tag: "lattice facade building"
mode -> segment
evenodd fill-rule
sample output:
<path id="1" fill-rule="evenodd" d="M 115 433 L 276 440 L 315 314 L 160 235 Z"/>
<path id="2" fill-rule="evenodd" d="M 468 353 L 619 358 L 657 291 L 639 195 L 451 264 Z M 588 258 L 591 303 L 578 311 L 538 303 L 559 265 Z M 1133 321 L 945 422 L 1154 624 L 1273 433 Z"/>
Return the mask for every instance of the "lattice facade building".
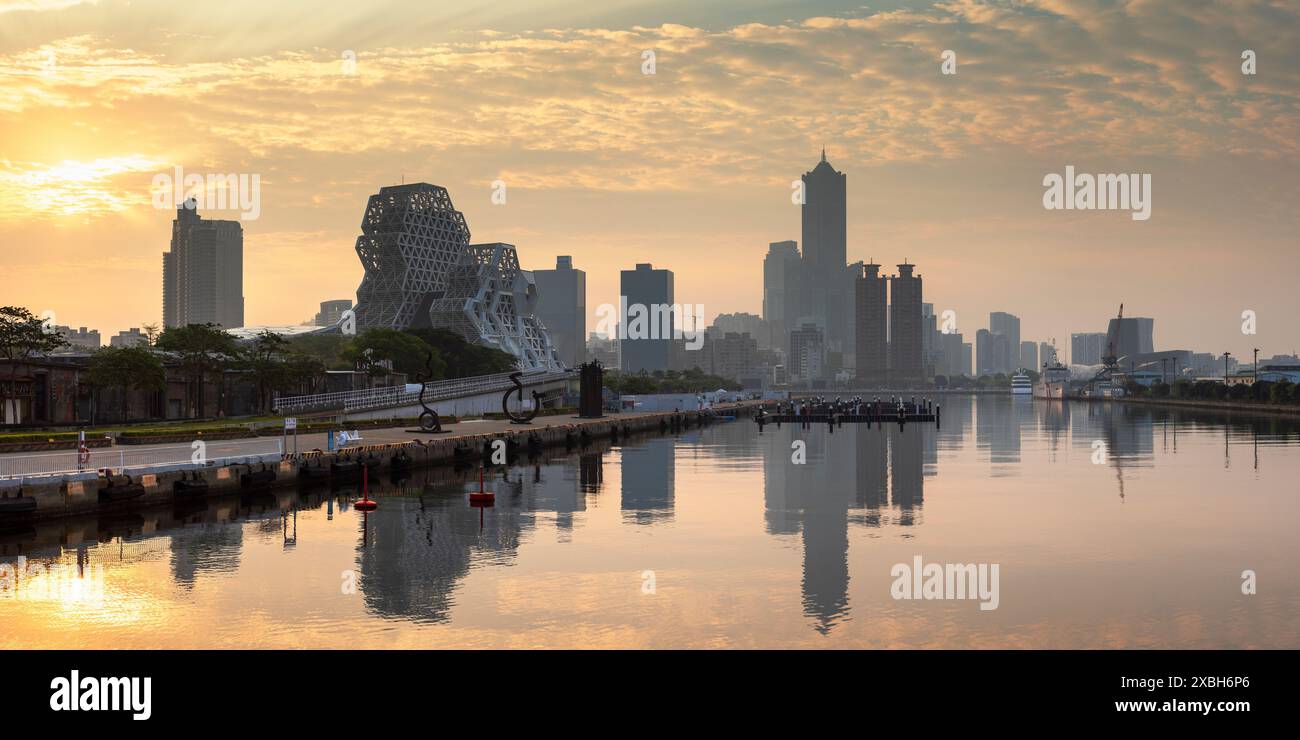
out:
<path id="1" fill-rule="evenodd" d="M 530 272 L 520 269 L 515 247 L 500 243 L 471 245 L 469 230 L 462 213 L 455 209 L 445 188 L 425 183 L 385 187 L 369 199 L 355 248 L 366 272 L 357 292 L 356 318 L 358 331 L 379 327 L 402 329 L 428 326 L 453 330 L 469 340 L 513 354 L 522 369 L 542 368 L 555 370 L 563 367 L 546 328 L 535 315 L 537 289 Z"/>

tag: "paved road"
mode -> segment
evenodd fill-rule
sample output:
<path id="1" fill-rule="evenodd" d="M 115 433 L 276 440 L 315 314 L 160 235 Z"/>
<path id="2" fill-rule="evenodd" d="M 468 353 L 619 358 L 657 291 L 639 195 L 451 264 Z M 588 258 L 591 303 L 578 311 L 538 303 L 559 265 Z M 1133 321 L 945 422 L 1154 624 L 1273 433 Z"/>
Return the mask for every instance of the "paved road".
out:
<path id="1" fill-rule="evenodd" d="M 452 424 L 444 424 L 444 433 L 435 435 L 412 430 L 411 424 L 386 428 L 358 428 L 362 438 L 358 445 L 381 444 L 414 440 L 447 439 L 511 431 L 522 431 L 589 422 L 573 414 L 537 417 L 531 425 L 516 425 L 506 420 L 465 420 Z M 119 445 L 91 450 L 91 460 L 84 467 L 89 470 L 100 468 L 189 462 L 196 452 L 191 443 L 170 443 L 149 445 Z M 0 477 L 70 471 L 77 468 L 76 451 L 0 454 Z M 233 457 L 237 458 L 280 453 L 281 436 L 246 439 L 206 441 L 205 455 L 208 460 Z M 296 449 L 300 452 L 328 448 L 327 433 L 302 433 L 297 436 Z M 604 419 L 629 419 L 663 412 L 623 412 L 607 415 Z M 285 442 L 285 452 L 295 451 L 295 437 L 289 436 Z"/>

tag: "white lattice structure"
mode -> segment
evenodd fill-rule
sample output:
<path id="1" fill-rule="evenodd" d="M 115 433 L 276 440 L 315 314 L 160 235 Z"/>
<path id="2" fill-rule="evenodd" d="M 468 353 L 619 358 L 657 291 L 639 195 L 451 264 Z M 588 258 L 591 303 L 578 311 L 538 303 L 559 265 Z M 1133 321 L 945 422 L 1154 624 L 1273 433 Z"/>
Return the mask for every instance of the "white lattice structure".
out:
<path id="1" fill-rule="evenodd" d="M 366 272 L 357 292 L 356 318 L 358 330 L 378 327 L 405 328 L 428 326 L 453 330 L 470 340 L 514 354 L 521 369 L 563 369 L 547 330 L 534 314 L 538 293 L 530 272 L 520 269 L 515 248 L 505 243 L 469 245 L 470 232 L 462 214 L 455 209 L 445 188 L 424 183 L 385 187 L 369 199 L 355 248 Z"/>

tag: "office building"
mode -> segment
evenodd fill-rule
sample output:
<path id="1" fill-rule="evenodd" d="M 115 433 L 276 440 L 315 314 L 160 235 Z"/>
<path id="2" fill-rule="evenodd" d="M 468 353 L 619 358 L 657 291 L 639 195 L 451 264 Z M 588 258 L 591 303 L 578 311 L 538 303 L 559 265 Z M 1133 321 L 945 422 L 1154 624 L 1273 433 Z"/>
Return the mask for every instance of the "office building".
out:
<path id="1" fill-rule="evenodd" d="M 1027 340 L 1021 342 L 1019 346 L 1018 360 L 1019 364 L 1017 369 L 1022 369 L 1034 371 L 1039 370 L 1038 345 L 1036 342 Z"/>
<path id="2" fill-rule="evenodd" d="M 320 309 L 313 319 L 313 325 L 321 327 L 335 326 L 341 321 L 345 313 L 353 308 L 353 303 L 352 299 L 338 299 L 321 302 Z"/>
<path id="3" fill-rule="evenodd" d="M 572 256 L 558 256 L 555 269 L 533 271 L 539 295 L 536 312 L 538 318 L 548 330 L 561 360 L 569 367 L 576 367 L 586 360 L 586 275 L 584 271 L 573 268 Z"/>
<path id="4" fill-rule="evenodd" d="M 796 242 L 792 241 L 771 242 L 763 263 L 764 284 L 763 301 L 763 317 L 770 331 L 770 345 L 788 355 L 789 349 L 789 332 L 797 326 L 801 307 L 800 289 L 801 285 L 801 259 Z"/>
<path id="5" fill-rule="evenodd" d="M 1014 371 L 1019 363 L 1020 339 L 1020 318 L 1005 312 L 991 312 L 989 319 L 989 330 L 994 333 L 1000 334 L 1006 337 L 1007 349 L 1005 355 L 1000 354 L 996 361 L 998 363 L 994 369 L 995 372 L 1009 373 Z"/>
<path id="6" fill-rule="evenodd" d="M 651 263 L 638 263 L 633 270 L 623 270 L 620 274 L 620 293 L 624 308 L 620 309 L 620 336 L 623 370 L 630 373 L 648 372 L 673 369 L 673 338 L 677 329 L 672 309 L 674 302 L 674 274 L 667 269 L 654 269 Z"/>

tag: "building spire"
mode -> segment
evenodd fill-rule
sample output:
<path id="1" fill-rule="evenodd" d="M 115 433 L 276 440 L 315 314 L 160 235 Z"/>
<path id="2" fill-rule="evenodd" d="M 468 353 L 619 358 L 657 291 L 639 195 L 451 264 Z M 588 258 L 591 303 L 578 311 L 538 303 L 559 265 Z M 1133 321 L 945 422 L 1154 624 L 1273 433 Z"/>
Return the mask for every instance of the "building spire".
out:
<path id="1" fill-rule="evenodd" d="M 826 158 L 826 154 L 824 146 L 822 147 L 821 158 L 821 162 L 826 162 L 827 160 Z"/>

